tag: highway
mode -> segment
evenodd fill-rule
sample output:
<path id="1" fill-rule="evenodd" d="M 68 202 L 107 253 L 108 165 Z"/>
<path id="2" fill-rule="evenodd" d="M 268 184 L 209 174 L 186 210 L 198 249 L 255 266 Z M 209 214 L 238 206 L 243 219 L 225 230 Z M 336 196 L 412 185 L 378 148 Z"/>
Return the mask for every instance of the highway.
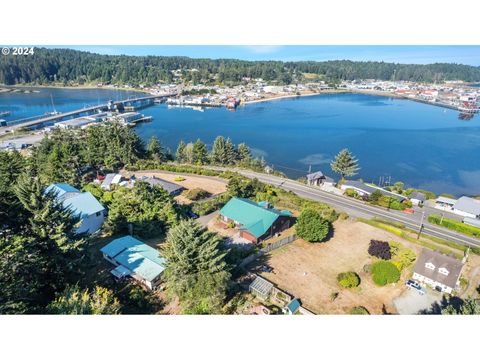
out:
<path id="1" fill-rule="evenodd" d="M 413 214 L 409 214 L 394 210 L 389 210 L 375 206 L 370 205 L 358 200 L 344 196 L 331 193 L 288 179 L 241 169 L 232 169 L 247 178 L 256 178 L 261 181 L 293 192 L 299 196 L 304 198 L 328 204 L 338 211 L 342 211 L 353 217 L 361 217 L 369 219 L 375 217 L 398 222 L 415 231 L 419 231 L 422 217 L 422 211 L 425 212 L 423 233 L 460 244 L 469 246 L 480 247 L 480 240 L 466 235 L 462 234 L 428 223 L 427 219 L 429 214 L 440 213 L 440 211 L 429 207 L 425 207 Z M 210 166 L 210 169 L 224 171 L 229 169 L 220 167 Z M 449 217 L 456 217 L 452 214 L 448 214 Z"/>

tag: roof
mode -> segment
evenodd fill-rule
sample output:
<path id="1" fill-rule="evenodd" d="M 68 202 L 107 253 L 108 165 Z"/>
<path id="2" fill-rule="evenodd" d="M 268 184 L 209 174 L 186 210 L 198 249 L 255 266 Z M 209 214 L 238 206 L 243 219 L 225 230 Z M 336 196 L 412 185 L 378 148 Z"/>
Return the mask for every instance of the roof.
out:
<path id="1" fill-rule="evenodd" d="M 378 187 L 366 184 L 360 181 L 352 180 L 346 180 L 343 185 L 356 188 L 366 193 L 371 194 L 376 191 L 380 191 L 383 195 L 396 198 L 400 201 L 402 201 L 406 199 L 407 198 L 403 196 L 386 190 Z"/>
<path id="2" fill-rule="evenodd" d="M 63 206 L 72 210 L 74 214 L 82 218 L 105 210 L 101 203 L 89 192 L 82 192 L 68 184 L 51 184 L 46 188 L 45 192 L 54 192 L 58 201 L 62 202 Z"/>
<path id="3" fill-rule="evenodd" d="M 414 272 L 435 281 L 455 289 L 455 287 L 463 267 L 463 263 L 455 258 L 445 255 L 441 253 L 423 248 L 414 268 Z M 444 268 L 448 270 L 449 274 L 445 275 L 438 271 L 440 268 Z M 428 263 L 431 263 L 436 267 L 432 270 L 424 266 Z"/>
<path id="4" fill-rule="evenodd" d="M 249 288 L 250 291 L 254 290 L 264 296 L 268 296 L 273 288 L 273 284 L 263 278 L 259 276 L 257 276 L 250 285 Z"/>
<path id="5" fill-rule="evenodd" d="M 474 226 L 480 228 L 480 220 L 475 219 L 467 217 L 466 216 L 463 220 L 463 223 Z"/>
<path id="6" fill-rule="evenodd" d="M 109 257 L 115 260 L 120 265 L 146 280 L 153 281 L 165 270 L 165 259 L 161 257 L 159 251 L 151 247 L 131 236 L 125 236 L 114 240 L 101 249 L 99 250 Z"/>
<path id="7" fill-rule="evenodd" d="M 49 193 L 48 192 L 54 191 L 57 197 L 61 197 L 63 196 L 67 193 L 80 193 L 80 190 L 79 190 L 68 184 L 64 183 L 56 183 L 49 185 L 45 190 L 45 192 Z"/>
<path id="8" fill-rule="evenodd" d="M 421 201 L 425 201 L 426 199 L 426 195 L 424 193 L 416 192 L 412 192 L 410 196 L 410 199 L 420 200 Z"/>
<path id="9" fill-rule="evenodd" d="M 88 216 L 105 210 L 105 209 L 97 199 L 89 192 L 85 192 L 83 193 L 77 193 L 79 195 L 70 197 L 63 199 L 63 203 L 64 207 L 70 207 L 75 215 L 82 217 Z"/>
<path id="10" fill-rule="evenodd" d="M 106 175 L 105 178 L 102 183 L 101 186 L 105 188 L 109 188 L 111 184 L 118 184 L 120 181 L 122 177 L 120 174 L 112 173 L 110 173 Z"/>
<path id="11" fill-rule="evenodd" d="M 159 186 L 161 187 L 170 194 L 171 194 L 184 189 L 184 187 L 180 185 L 161 179 L 154 177 L 143 177 L 139 180 L 149 184 L 152 186 Z"/>
<path id="12" fill-rule="evenodd" d="M 436 200 L 436 202 L 439 202 L 448 204 L 452 205 L 452 206 L 456 204 L 457 200 L 441 196 L 439 196 Z"/>
<path id="13" fill-rule="evenodd" d="M 480 200 L 477 200 L 469 197 L 463 196 L 456 201 L 456 202 L 454 206 L 455 209 L 468 213 L 475 215 L 476 217 L 480 216 Z"/>
<path id="14" fill-rule="evenodd" d="M 307 179 L 310 180 L 314 180 L 321 179 L 325 178 L 325 175 L 320 171 L 315 172 L 310 174 L 307 174 Z"/>
<path id="15" fill-rule="evenodd" d="M 289 211 L 285 210 L 280 211 L 273 208 L 269 208 L 268 206 L 262 206 L 263 202 L 257 203 L 248 199 L 234 197 L 220 210 L 220 214 L 241 224 L 243 229 L 248 230 L 253 235 L 258 238 L 267 232 L 272 225 L 278 218 L 280 216 L 293 216 Z"/>
<path id="16" fill-rule="evenodd" d="M 298 310 L 301 305 L 299 300 L 298 299 L 294 299 L 287 305 L 287 309 L 293 314 Z"/>

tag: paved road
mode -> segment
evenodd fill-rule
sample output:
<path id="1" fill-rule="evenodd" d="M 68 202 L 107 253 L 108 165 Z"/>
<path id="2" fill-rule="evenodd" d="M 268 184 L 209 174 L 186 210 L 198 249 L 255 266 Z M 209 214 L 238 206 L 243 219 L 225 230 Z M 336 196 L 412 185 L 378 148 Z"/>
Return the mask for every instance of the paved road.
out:
<path id="1" fill-rule="evenodd" d="M 402 223 L 409 228 L 418 231 L 420 227 L 422 215 L 422 211 L 425 211 L 424 227 L 423 232 L 433 236 L 465 245 L 480 247 L 480 239 L 476 239 L 472 237 L 454 232 L 444 228 L 430 224 L 427 220 L 428 215 L 434 213 L 441 213 L 441 211 L 434 209 L 425 207 L 417 211 L 413 214 L 407 214 L 400 211 L 390 210 L 366 204 L 359 200 L 326 192 L 295 181 L 267 174 L 257 173 L 248 170 L 236 169 L 237 172 L 244 176 L 251 178 L 256 178 L 260 181 L 274 185 L 295 193 L 301 197 L 325 203 L 330 205 L 337 210 L 345 212 L 351 216 L 369 218 L 377 217 Z M 208 167 L 217 170 L 226 170 L 225 168 L 217 167 Z M 448 214 L 449 218 L 452 215 Z"/>

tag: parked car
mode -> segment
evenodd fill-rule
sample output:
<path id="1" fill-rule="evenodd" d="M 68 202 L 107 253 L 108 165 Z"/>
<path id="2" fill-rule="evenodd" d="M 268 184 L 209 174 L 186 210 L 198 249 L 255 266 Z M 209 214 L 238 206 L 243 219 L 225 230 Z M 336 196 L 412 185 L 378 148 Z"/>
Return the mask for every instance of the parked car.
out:
<path id="1" fill-rule="evenodd" d="M 417 282 L 413 280 L 410 279 L 406 281 L 405 285 L 410 288 L 415 290 L 421 294 L 422 295 L 426 294 L 425 293 L 425 289 Z"/>
<path id="2" fill-rule="evenodd" d="M 273 268 L 267 265 L 262 265 L 260 269 L 262 272 L 266 272 L 270 273 L 273 272 Z"/>
<path id="3" fill-rule="evenodd" d="M 407 208 L 403 210 L 403 212 L 412 214 L 414 213 L 414 209 L 410 208 Z"/>

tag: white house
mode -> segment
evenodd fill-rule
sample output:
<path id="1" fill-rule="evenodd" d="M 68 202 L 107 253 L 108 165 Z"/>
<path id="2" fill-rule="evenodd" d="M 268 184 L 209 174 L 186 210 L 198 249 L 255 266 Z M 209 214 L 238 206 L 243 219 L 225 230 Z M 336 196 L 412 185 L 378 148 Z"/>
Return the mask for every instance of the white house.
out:
<path id="1" fill-rule="evenodd" d="M 110 173 L 106 175 L 105 178 L 101 184 L 101 188 L 108 191 L 111 190 L 111 186 L 114 185 L 119 185 L 122 180 L 122 176 L 120 174 L 114 173 Z"/>
<path id="2" fill-rule="evenodd" d="M 454 205 L 455 205 L 457 200 L 445 197 L 440 196 L 436 199 L 435 204 L 435 208 L 442 210 L 447 211 L 453 212 Z"/>
<path id="3" fill-rule="evenodd" d="M 307 183 L 308 185 L 317 186 L 327 185 L 331 186 L 335 186 L 335 181 L 331 178 L 325 175 L 320 171 L 318 171 L 313 173 L 307 174 Z"/>
<path id="4" fill-rule="evenodd" d="M 461 196 L 456 202 L 453 207 L 453 212 L 464 217 L 468 217 L 476 219 L 480 218 L 480 201 L 466 196 Z"/>
<path id="5" fill-rule="evenodd" d="M 406 197 L 386 190 L 375 186 L 366 184 L 360 181 L 350 180 L 346 180 L 341 186 L 341 190 L 353 189 L 361 196 L 365 195 L 370 196 L 374 191 L 379 191 L 382 195 L 392 197 L 397 199 L 401 202 L 408 199 Z"/>
<path id="6" fill-rule="evenodd" d="M 89 192 L 82 192 L 68 184 L 51 184 L 46 188 L 46 192 L 52 192 L 56 197 L 58 201 L 62 202 L 63 206 L 72 210 L 74 215 L 79 216 L 81 220 L 80 224 L 76 231 L 78 233 L 88 232 L 89 233 L 93 233 L 99 230 L 102 226 L 105 219 L 106 210 L 96 198 Z"/>
<path id="7" fill-rule="evenodd" d="M 452 257 L 427 249 L 423 249 L 414 267 L 413 278 L 421 283 L 428 285 L 437 290 L 451 294 L 453 290 L 457 287 L 459 278 L 464 264 L 460 261 Z"/>

